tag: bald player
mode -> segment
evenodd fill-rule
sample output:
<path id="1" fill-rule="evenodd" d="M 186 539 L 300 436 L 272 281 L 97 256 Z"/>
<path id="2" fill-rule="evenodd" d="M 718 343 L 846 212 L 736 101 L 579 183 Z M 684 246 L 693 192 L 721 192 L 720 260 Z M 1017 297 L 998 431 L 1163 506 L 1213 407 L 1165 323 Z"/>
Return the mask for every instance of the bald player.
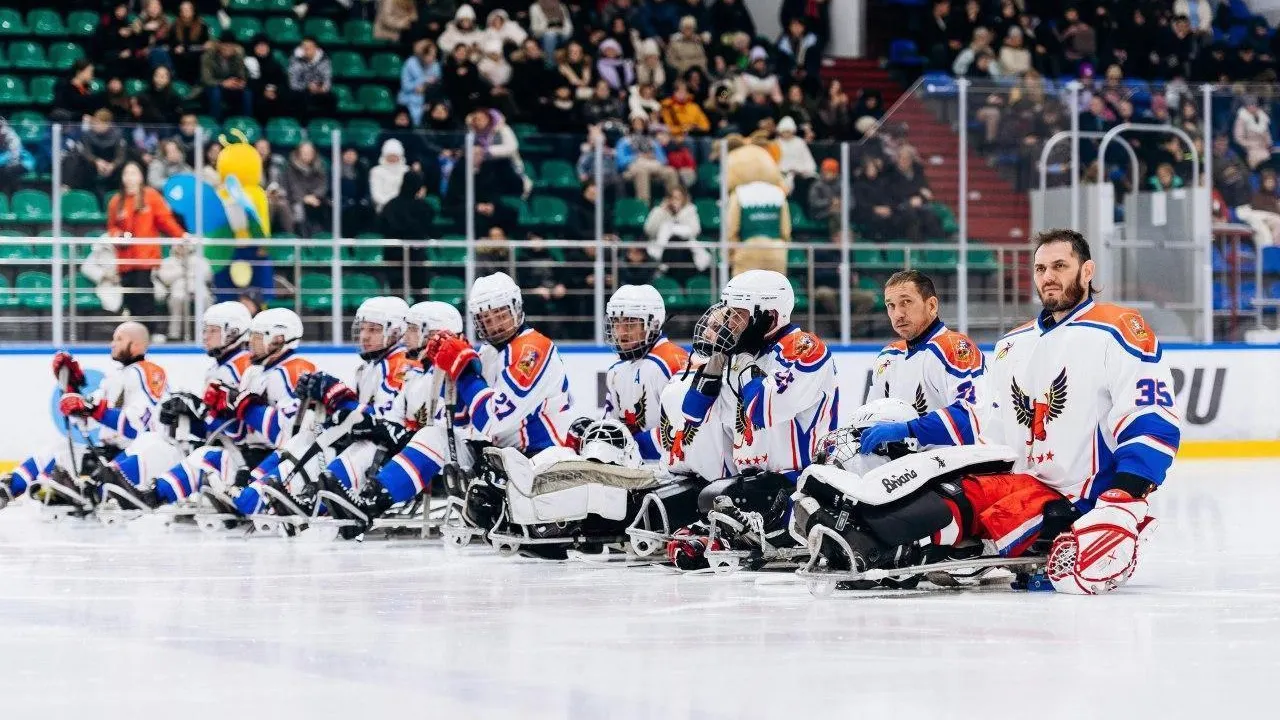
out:
<path id="1" fill-rule="evenodd" d="M 110 346 L 111 359 L 121 366 L 106 375 L 96 390 L 89 394 L 81 394 L 87 378 L 80 364 L 69 352 L 60 351 L 53 357 L 52 368 L 56 381 L 63 392 L 57 409 L 67 424 L 79 426 L 85 436 L 91 429 L 98 429 L 98 444 L 92 453 L 87 447 L 60 441 L 21 462 L 9 476 L 0 479 L 0 508 L 24 493 L 48 481 L 48 487 L 66 502 L 81 504 L 84 499 L 78 492 L 69 494 L 63 490 L 79 488 L 78 476 L 91 474 L 100 462 L 109 461 L 129 446 L 132 441 L 151 426 L 159 404 L 168 394 L 167 376 L 162 368 L 144 357 L 150 345 L 149 331 L 142 324 L 128 320 L 114 330 Z"/>

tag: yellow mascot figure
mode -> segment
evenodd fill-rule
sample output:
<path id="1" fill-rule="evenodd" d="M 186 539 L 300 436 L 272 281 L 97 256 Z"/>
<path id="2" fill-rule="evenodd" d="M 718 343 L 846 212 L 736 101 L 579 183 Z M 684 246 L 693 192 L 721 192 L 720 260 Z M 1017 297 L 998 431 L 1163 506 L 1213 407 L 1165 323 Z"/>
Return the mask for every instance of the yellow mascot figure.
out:
<path id="1" fill-rule="evenodd" d="M 781 173 L 775 155 L 761 143 L 749 142 L 736 135 L 726 137 L 729 150 L 727 157 L 727 185 L 728 205 L 724 215 L 729 243 L 739 243 L 744 246 L 731 252 L 732 275 L 751 269 L 768 269 L 787 274 L 786 245 L 791 240 L 791 216 Z"/>

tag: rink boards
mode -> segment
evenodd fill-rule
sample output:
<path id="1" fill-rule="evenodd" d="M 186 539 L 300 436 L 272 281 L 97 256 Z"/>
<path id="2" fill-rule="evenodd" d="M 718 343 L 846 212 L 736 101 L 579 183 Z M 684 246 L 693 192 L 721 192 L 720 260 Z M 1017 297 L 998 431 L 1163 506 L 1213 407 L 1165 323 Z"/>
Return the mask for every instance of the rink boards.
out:
<path id="1" fill-rule="evenodd" d="M 1183 420 L 1183 457 L 1280 457 L 1280 346 L 1174 345 L 1164 347 L 1164 355 L 1173 372 L 1178 412 Z M 53 351 L 47 347 L 0 349 L 0 376 L 9 380 L 7 411 L 0 419 L 0 466 L 10 466 L 41 444 L 58 440 L 63 432 L 61 419 L 55 415 L 57 389 L 48 364 Z M 561 348 L 576 403 L 585 410 L 601 407 L 605 372 L 617 358 L 608 348 L 573 346 Z M 857 345 L 832 347 L 839 373 L 842 416 L 856 407 L 867 397 L 879 346 Z M 171 388 L 200 393 L 209 360 L 199 349 L 188 347 L 168 347 L 150 352 L 148 357 L 168 370 Z M 350 347 L 316 346 L 303 350 L 320 368 L 339 377 L 351 378 L 359 359 Z M 105 347 L 75 349 L 92 381 L 94 371 L 107 372 L 113 365 Z"/>

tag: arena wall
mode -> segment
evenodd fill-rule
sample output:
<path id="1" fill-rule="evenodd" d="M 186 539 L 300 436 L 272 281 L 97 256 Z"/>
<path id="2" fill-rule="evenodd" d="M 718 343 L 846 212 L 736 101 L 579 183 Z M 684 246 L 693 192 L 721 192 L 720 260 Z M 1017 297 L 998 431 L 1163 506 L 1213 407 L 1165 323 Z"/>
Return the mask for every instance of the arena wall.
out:
<path id="1" fill-rule="evenodd" d="M 1184 419 L 1182 457 L 1247 457 L 1280 456 L 1280 347 L 1174 345 L 1165 347 L 1165 356 L 1173 371 L 1178 413 Z M 9 411 L 0 418 L 0 467 L 8 467 L 42 444 L 57 441 L 63 432 L 61 420 L 54 412 L 57 392 L 49 368 L 50 348 L 0 348 L 0 376 L 10 381 Z M 604 347 L 568 347 L 561 349 L 571 377 L 577 382 L 573 389 L 578 403 L 585 408 L 599 407 L 605 372 L 616 356 Z M 841 408 L 846 414 L 864 400 L 868 392 L 878 347 L 866 345 L 834 347 L 841 383 Z M 148 354 L 168 370 L 173 388 L 199 392 L 208 360 L 196 347 L 167 347 Z M 324 346 L 304 349 L 321 368 L 340 377 L 349 377 L 358 361 L 352 348 Z M 105 348 L 82 348 L 75 351 L 92 378 L 94 370 L 107 372 L 113 365 Z M 594 382 L 578 381 L 590 377 Z"/>

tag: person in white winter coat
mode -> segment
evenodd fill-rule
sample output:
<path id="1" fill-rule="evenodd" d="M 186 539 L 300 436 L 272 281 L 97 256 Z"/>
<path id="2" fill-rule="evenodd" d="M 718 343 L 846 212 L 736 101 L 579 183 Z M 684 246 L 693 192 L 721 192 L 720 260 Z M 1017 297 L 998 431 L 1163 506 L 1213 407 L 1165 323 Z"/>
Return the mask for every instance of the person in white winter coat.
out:
<path id="1" fill-rule="evenodd" d="M 403 145 L 399 140 L 389 139 L 383 143 L 379 163 L 369 171 L 369 179 L 370 197 L 374 204 L 376 212 L 380 212 L 387 202 L 398 196 L 405 176 L 409 168 L 405 160 L 405 153 Z"/>
<path id="2" fill-rule="evenodd" d="M 698 240 L 702 228 L 696 207 L 690 202 L 687 192 L 683 187 L 675 186 L 670 188 L 664 200 L 652 209 L 646 219 L 644 230 L 649 242 L 647 251 L 654 260 L 662 262 L 668 246 L 683 247 L 691 252 L 693 262 L 697 270 L 706 270 L 711 264 L 711 254 L 699 245 Z"/>
<path id="3" fill-rule="evenodd" d="M 570 11 L 561 0 L 537 0 L 530 6 L 529 19 L 531 33 L 540 43 L 548 59 L 548 64 L 553 64 L 556 50 L 570 41 L 574 32 Z"/>
<path id="4" fill-rule="evenodd" d="M 791 117 L 787 116 L 778 123 L 777 130 L 778 135 L 776 141 L 780 151 L 779 169 L 782 173 L 788 194 L 792 191 L 796 177 L 812 178 L 817 176 L 817 164 L 805 140 L 797 136 L 797 125 Z"/>
<path id="5" fill-rule="evenodd" d="M 512 79 L 513 69 L 504 55 L 502 41 L 491 36 L 485 39 L 481 45 L 482 56 L 477 65 L 478 72 L 495 88 L 506 88 Z"/>
<path id="6" fill-rule="evenodd" d="M 486 27 L 484 34 L 486 41 L 497 40 L 504 46 L 510 44 L 520 47 L 529 34 L 517 23 L 512 21 L 506 11 L 502 9 L 495 9 L 486 17 Z"/>
<path id="7" fill-rule="evenodd" d="M 1266 112 L 1260 108 L 1256 97 L 1246 96 L 1243 107 L 1237 113 L 1233 128 L 1233 140 L 1246 151 L 1246 161 L 1251 170 L 1256 170 L 1263 163 L 1270 159 L 1272 143 L 1270 127 L 1271 121 Z"/>
<path id="8" fill-rule="evenodd" d="M 449 55 L 458 45 L 477 46 L 484 40 L 484 32 L 477 26 L 475 10 L 469 5 L 461 5 L 455 13 L 454 20 L 446 24 L 446 28 L 437 41 L 438 46 L 444 54 Z"/>
<path id="9" fill-rule="evenodd" d="M 154 294 L 157 302 L 166 301 L 169 313 L 168 338 L 182 338 L 184 329 L 191 326 L 191 303 L 199 287 L 209 288 L 212 280 L 212 271 L 208 262 L 194 245 L 184 243 L 173 246 L 169 256 L 163 259 L 152 275 Z"/>

